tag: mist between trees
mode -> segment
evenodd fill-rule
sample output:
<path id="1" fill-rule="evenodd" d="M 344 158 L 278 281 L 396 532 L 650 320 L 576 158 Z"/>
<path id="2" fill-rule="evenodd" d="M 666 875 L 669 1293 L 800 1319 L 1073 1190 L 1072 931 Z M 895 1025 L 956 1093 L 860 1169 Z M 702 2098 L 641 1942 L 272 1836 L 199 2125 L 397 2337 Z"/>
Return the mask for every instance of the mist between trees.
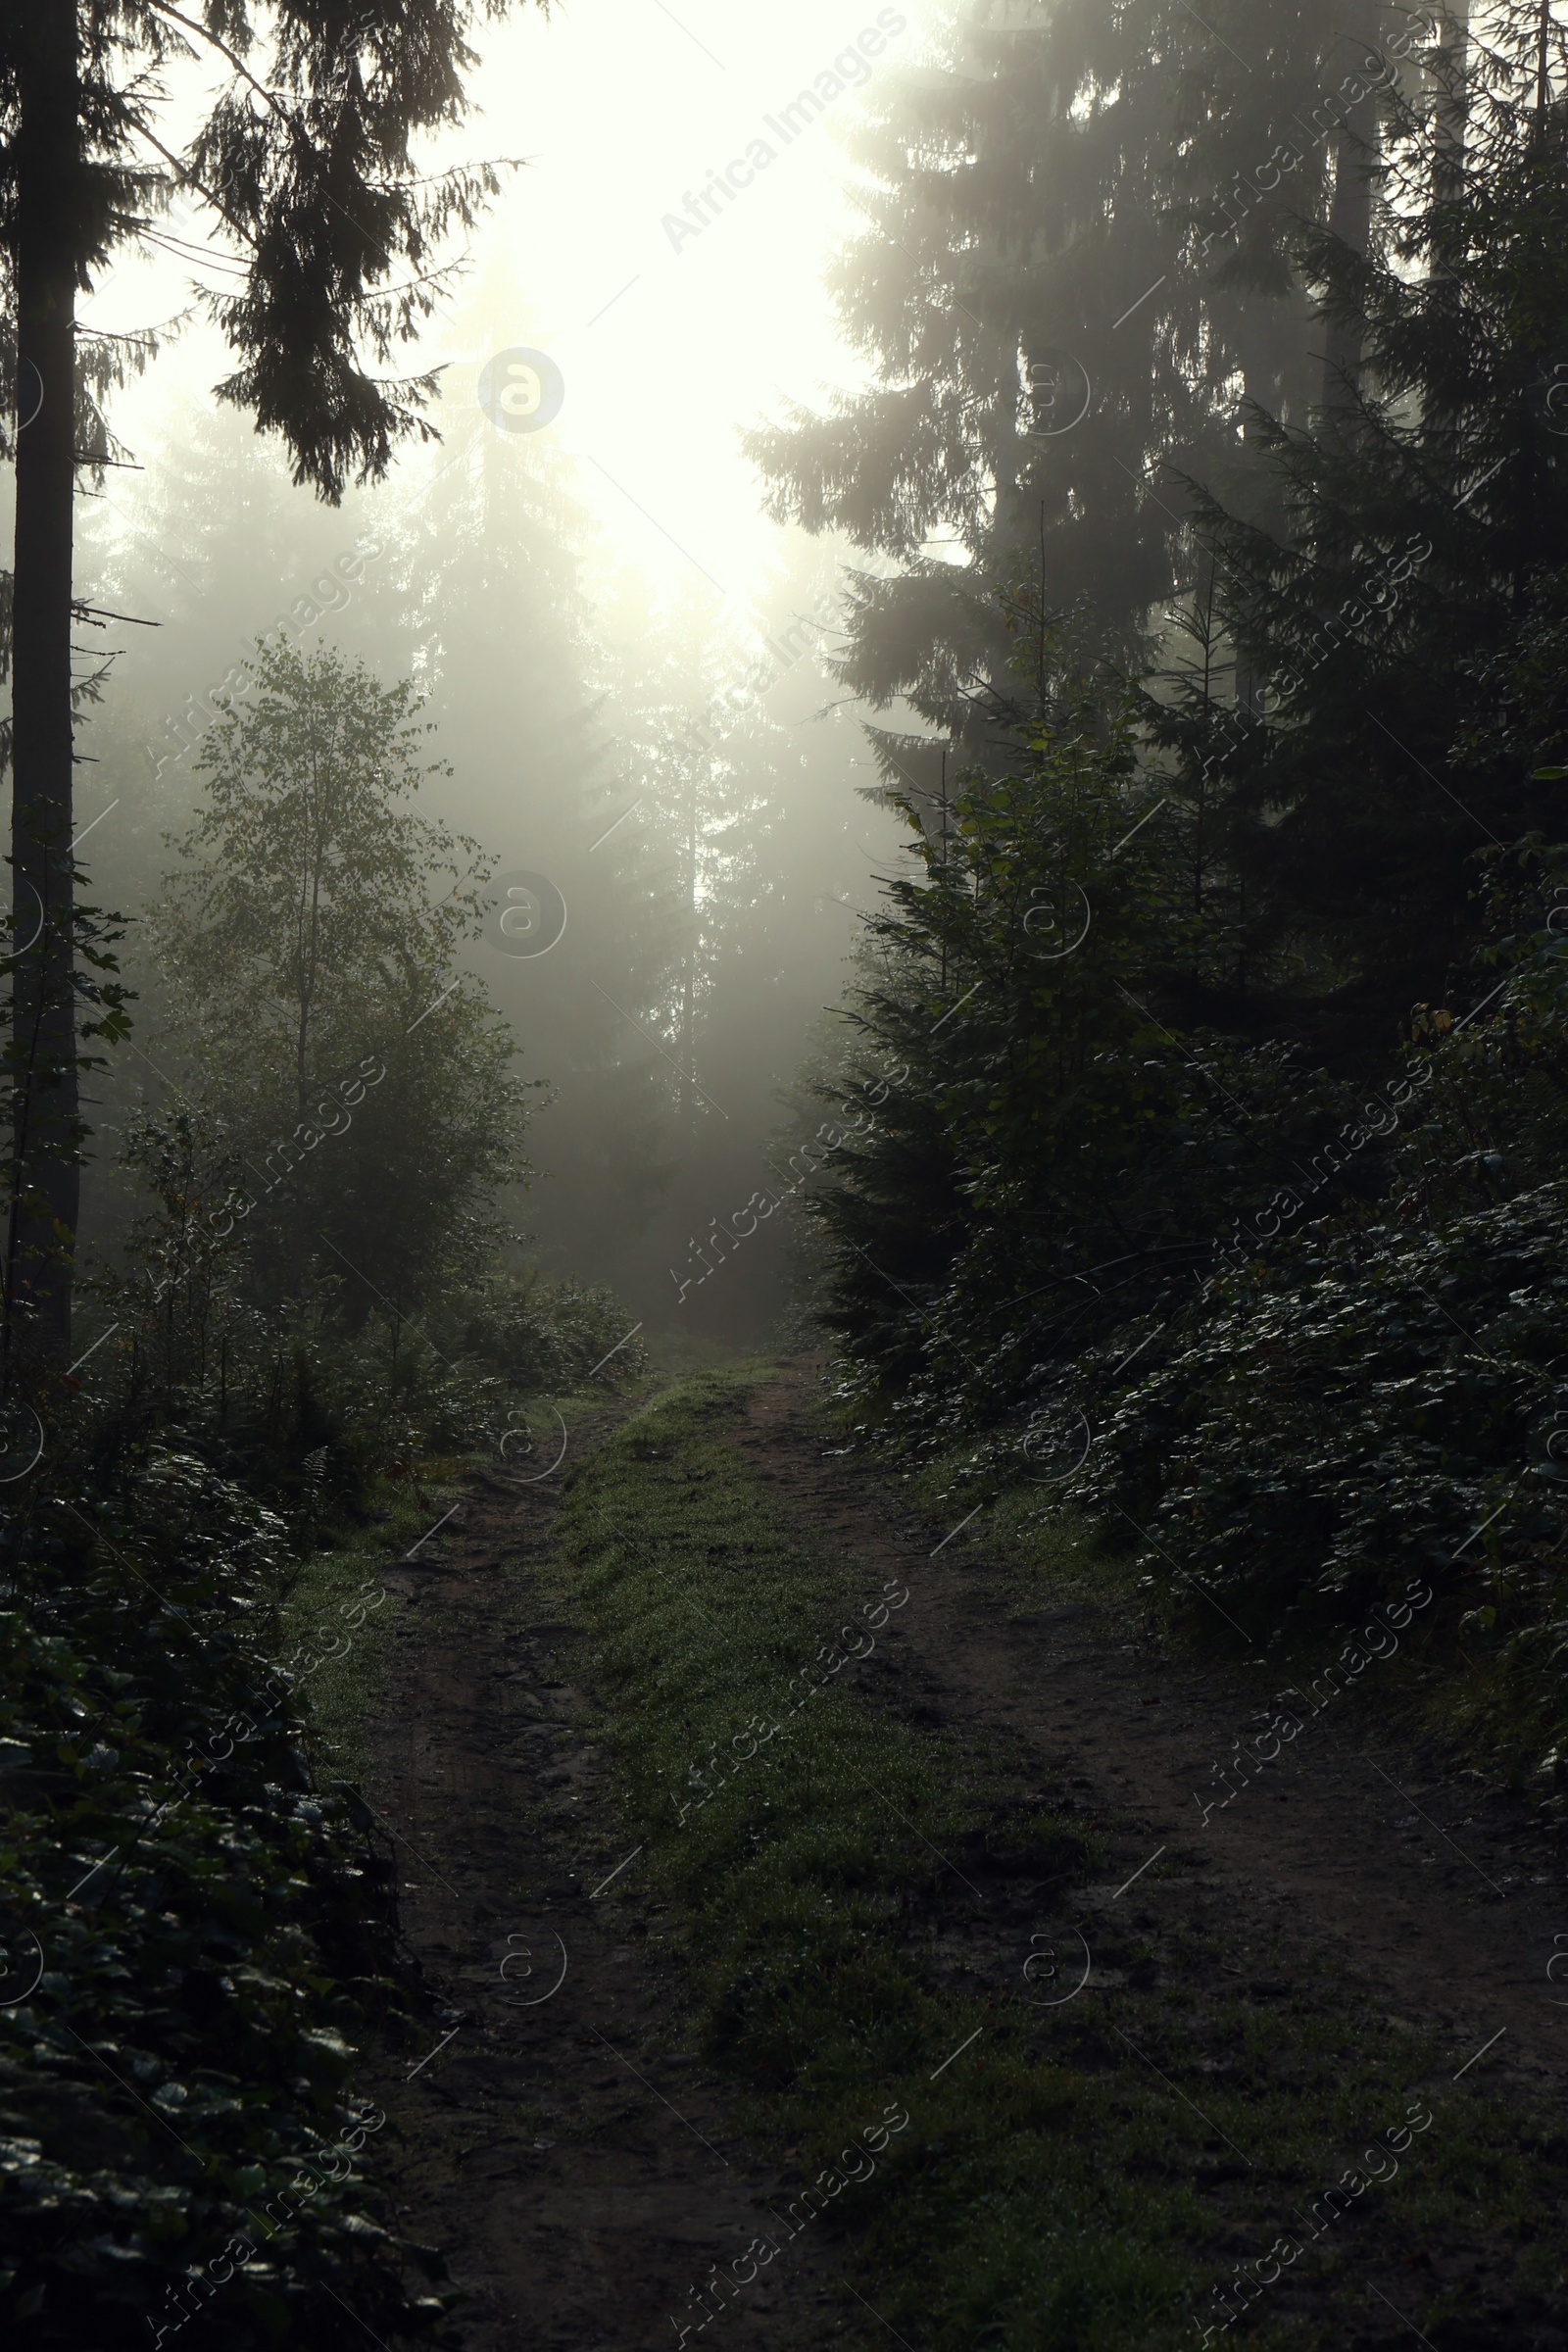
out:
<path id="1" fill-rule="evenodd" d="M 314 624 L 345 609 L 358 589 L 367 567 L 383 552 L 374 538 L 359 542 L 351 552 L 341 556 L 281 612 L 257 642 L 263 646 L 296 644 Z M 186 760 L 221 712 L 230 708 L 237 696 L 249 691 L 251 647 L 245 647 L 219 683 L 200 698 L 189 696 L 180 713 L 166 717 L 163 733 L 177 748 L 160 755 L 154 772 L 156 777 L 170 761 Z"/>
<path id="2" fill-rule="evenodd" d="M 612 1286 L 632 1320 L 755 1337 L 785 1308 L 788 1218 L 767 1216 L 712 1281 L 701 1240 L 818 1128 L 813 1088 L 856 1109 L 868 1046 L 907 1072 L 792 1200 L 817 1237 L 805 1290 L 845 1347 L 845 1396 L 932 1446 L 973 1431 L 1000 1450 L 1059 1406 L 1102 1429 L 1143 1407 L 1094 1385 L 1136 1343 L 1146 1385 L 1264 1250 L 1399 1248 L 1545 1175 L 1555 938 L 1527 921 L 1534 892 L 1556 886 L 1560 440 L 1552 403 L 1568 336 L 1556 241 L 1557 37 L 1539 8 L 1502 9 L 1473 39 L 1460 18 L 1252 8 L 1211 27 L 1154 3 L 1102 41 L 1062 9 L 942 14 L 917 75 L 879 75 L 852 138 L 869 228 L 835 264 L 830 291 L 878 380 L 818 416 L 800 408 L 750 439 L 785 552 L 762 657 L 748 667 L 716 644 L 702 601 L 654 608 L 632 582 L 591 599 L 570 470 L 547 435 L 509 439 L 454 409 L 455 450 L 416 494 L 350 493 L 351 558 L 338 520 L 301 513 L 264 448 L 211 415 L 194 417 L 135 535 L 95 516 L 86 543 L 105 608 L 161 607 L 167 627 L 91 718 L 96 767 L 83 811 L 132 926 L 101 1017 L 118 1044 L 128 981 L 138 1008 L 107 1086 L 82 1230 L 105 1304 L 80 1325 L 99 1381 L 137 1326 L 122 1294 L 148 1175 L 165 1200 L 249 1184 L 244 1257 L 255 1313 L 403 1334 L 441 1323 L 483 1263 Z M 249 869 L 237 782 L 293 695 L 326 730 L 429 725 L 435 778 L 369 781 L 352 842 L 325 828 L 306 858 L 326 992 L 273 942 L 276 1074 L 256 1063 L 267 1021 L 231 972 L 284 917 L 287 891 L 203 950 L 190 897 L 226 806 L 231 873 Z M 264 1197 L 244 1169 L 303 1124 L 306 1094 L 371 1053 L 390 1056 L 375 1111 Z M 1534 1425 L 1522 1389 L 1508 1445 L 1443 1473 L 1408 1540 L 1446 1556 Z M 482 937 L 490 877 L 541 876 L 564 911 L 550 955 L 496 957 Z M 1352 1100 L 1393 1085 L 1414 1045 L 1436 1078 L 1405 1124 L 1332 1164 Z M 1144 1467 L 1118 1499 L 1183 1548 L 1193 1508 Z M 1481 1082 L 1522 1088 L 1524 1125 L 1475 1144 Z M 1059 431 L 1051 353 L 1071 353 L 1088 404 Z M 853 706 L 867 713 L 876 784 L 853 795 Z M 508 290 L 495 278 L 470 311 L 479 346 Z M 1337 1501 L 1298 1548 L 1361 1524 Z M 861 979 L 841 986 L 858 896 Z M 186 864 L 167 882 L 164 831 L 184 838 Z M 318 583 L 283 607 L 263 581 Z M 439 1178 L 411 1150 L 443 1138 Z"/>
<path id="3" fill-rule="evenodd" d="M 0 1435 L 0 1767 L 16 1788 L 0 1940 L 38 1959 L 0 1980 L 7 2115 L 25 2156 L 0 2291 L 50 2346 L 131 2339 L 180 2270 L 243 2243 L 220 2307 L 238 2343 L 338 2341 L 314 2286 L 335 2277 L 377 2330 L 432 2322 L 347 2183 L 320 2182 L 259 2250 L 235 2218 L 340 2140 L 353 2035 L 403 2032 L 414 2009 L 373 1825 L 282 1655 L 298 1580 L 382 1525 L 411 1536 L 549 1399 L 603 1399 L 666 1364 L 785 1339 L 828 1356 L 828 1427 L 951 1506 L 950 1562 L 993 1505 L 1072 1531 L 1166 1626 L 1263 1664 L 1321 1657 L 1403 1592 L 1426 1683 L 1400 1685 L 1409 1722 L 1548 1809 L 1568 1799 L 1562 1301 L 1568 1291 L 1568 59 L 1547 0 L 1499 0 L 1481 17 L 1280 0 L 932 8 L 912 67 L 883 61 L 893 9 L 765 124 L 784 145 L 839 109 L 859 222 L 827 276 L 856 383 L 820 406 L 765 398 L 745 442 L 778 536 L 758 655 L 736 652 L 729 601 L 654 589 L 602 544 L 559 440 L 493 429 L 467 379 L 387 373 L 437 309 L 473 354 L 522 352 L 523 296 L 499 259 L 463 286 L 430 258 L 501 192 L 500 164 L 418 175 L 409 141 L 461 112 L 462 16 L 369 4 L 347 50 L 324 17 L 300 17 L 293 64 L 187 24 L 234 75 L 168 170 L 127 160 L 161 114 L 171 11 L 46 11 L 0 31 L 18 562 L 6 594 L 15 886 L 6 1058 L 12 1125 Z M 113 400 L 158 340 L 78 332 L 76 294 L 190 186 L 229 233 L 233 284 L 206 298 L 235 368 L 149 447 L 134 519 L 113 505 Z M 735 208 L 734 164 L 662 223 L 677 252 Z M 122 2041 L 182 2156 L 99 2080 Z M 50 2118 L 62 2082 L 87 2124 L 68 2144 Z"/>
<path id="4" fill-rule="evenodd" d="M 760 119 L 770 137 L 757 136 L 695 193 L 686 191 L 680 213 L 666 212 L 660 222 L 675 253 L 716 220 L 781 153 L 819 120 L 834 101 L 868 81 L 872 65 L 908 26 L 907 17 L 890 6 L 879 11 L 875 24 L 862 28 L 852 42 L 793 99 Z"/>
<path id="5" fill-rule="evenodd" d="M 544 1080 L 527 1148 L 540 1176 L 505 1200 L 518 1263 L 615 1285 L 636 1315 L 666 1312 L 664 1272 L 715 1180 L 753 1168 L 794 1073 L 807 1021 L 834 990 L 867 858 L 851 836 L 889 838 L 889 821 L 844 789 L 849 723 L 814 719 L 826 693 L 819 657 L 839 614 L 833 571 L 798 544 L 747 655 L 713 640 L 703 603 L 657 612 L 629 589 L 591 616 L 577 551 L 585 531 L 558 453 L 544 440 L 508 440 L 460 410 L 454 434 L 480 433 L 429 491 L 314 521 L 302 544 L 296 503 L 255 444 L 211 422 L 192 432 L 179 505 L 114 549 L 116 597 L 174 603 L 182 633 L 160 638 L 105 726 L 93 789 L 120 805 L 92 837 L 116 851 L 123 906 L 156 905 L 171 861 L 161 840 L 204 802 L 204 770 L 228 716 L 255 708 L 265 645 L 311 665 L 331 639 L 372 663 L 378 678 L 414 677 L 447 776 L 420 796 L 463 810 L 473 874 L 532 870 L 560 892 L 568 918 L 563 943 L 536 962 L 494 954 L 476 924 L 459 960 L 511 1023 L 526 1076 Z M 173 1035 L 184 986 L 150 956 L 156 924 L 129 951 L 144 1011 L 113 1084 L 157 1102 L 165 1073 L 181 1074 Z M 783 1308 L 786 1245 L 713 1306 L 710 1329 L 756 1331 Z M 88 1230 L 108 1252 L 131 1202 L 109 1170 L 88 1180 Z M 179 671 L 221 680 L 180 723 L 177 757 L 157 744 L 157 711 L 179 704 Z M 216 515 L 240 514 L 257 549 L 256 585 L 226 570 Z M 326 1080 L 382 1044 L 379 1031 L 353 1038 Z M 308 591 L 281 610 L 268 575 Z M 409 1020 L 447 984 L 436 977 Z"/>

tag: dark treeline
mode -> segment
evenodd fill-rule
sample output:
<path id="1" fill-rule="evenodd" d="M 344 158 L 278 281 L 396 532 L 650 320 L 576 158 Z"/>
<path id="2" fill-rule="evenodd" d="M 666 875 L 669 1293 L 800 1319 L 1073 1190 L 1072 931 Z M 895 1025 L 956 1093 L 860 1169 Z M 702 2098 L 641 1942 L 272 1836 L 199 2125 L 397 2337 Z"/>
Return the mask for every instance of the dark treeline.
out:
<path id="1" fill-rule="evenodd" d="M 1183 9 L 1060 6 L 990 30 L 954 19 L 945 68 L 890 97 L 863 153 L 877 184 L 838 283 L 848 328 L 876 364 L 871 391 L 756 437 L 779 510 L 904 559 L 897 580 L 861 581 L 841 672 L 860 693 L 929 723 L 876 731 L 884 782 L 911 824 L 912 869 L 892 877 L 817 1091 L 842 1106 L 814 1200 L 819 1308 L 840 1348 L 840 1394 L 866 1436 L 941 1457 L 957 1444 L 981 1493 L 1011 1477 L 1094 1513 L 1201 1616 L 1195 1576 L 1260 1643 L 1342 1618 L 1414 1572 L 1435 1586 L 1440 1639 L 1511 1767 L 1555 1781 L 1560 1698 L 1563 1209 L 1562 665 L 1568 647 L 1568 281 L 1561 34 L 1538 6 L 1492 10 L 1483 24 L 1374 11 L 1353 40 L 1336 11 L 1221 8 L 1207 30 Z"/>

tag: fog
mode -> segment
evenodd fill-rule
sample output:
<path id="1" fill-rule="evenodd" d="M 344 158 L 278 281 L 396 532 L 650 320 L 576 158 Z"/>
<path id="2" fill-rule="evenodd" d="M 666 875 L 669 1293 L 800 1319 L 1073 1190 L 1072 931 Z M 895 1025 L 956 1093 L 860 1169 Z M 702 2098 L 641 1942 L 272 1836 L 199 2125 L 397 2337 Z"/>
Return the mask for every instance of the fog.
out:
<path id="1" fill-rule="evenodd" d="M 12 1134 L 0 1342 L 0 2300 L 41 2352 L 309 2352 L 682 2346 L 733 2308 L 748 2346 L 1165 2352 L 1201 2344 L 1568 2346 L 1561 2113 L 1568 1605 L 1568 25 L 1549 1 L 816 0 L 34 0 L 0 13 L 0 372 L 15 562 L 0 577 L 0 751 L 13 815 L 3 1050 Z"/>
<path id="2" fill-rule="evenodd" d="M 498 885 L 527 894 L 466 957 L 515 1033 L 523 1074 L 541 1083 L 527 1145 L 535 1180 L 506 1203 L 529 1263 L 613 1287 L 646 1328 L 697 1346 L 760 1339 L 785 1308 L 791 1243 L 783 1216 L 736 1242 L 732 1219 L 769 1179 L 809 1038 L 843 991 L 846 956 L 902 827 L 861 793 L 874 779 L 856 703 L 831 679 L 848 548 L 769 520 L 740 432 L 862 380 L 821 282 L 832 252 L 858 220 L 844 138 L 878 73 L 912 56 L 920 25 L 846 50 L 876 12 L 818 4 L 767 14 L 598 0 L 591 6 L 484 25 L 470 84 L 480 113 L 430 150 L 429 167 L 479 157 L 515 160 L 399 373 L 440 370 L 429 443 L 406 442 L 385 478 L 331 509 L 291 481 L 281 449 L 212 393 L 231 363 L 193 296 L 230 281 L 204 207 L 176 202 L 161 250 L 123 254 L 82 308 L 92 329 L 126 334 L 169 320 L 152 363 L 114 394 L 109 415 L 125 463 L 77 505 L 77 594 L 116 613 L 87 652 L 115 651 L 111 676 L 79 738 L 78 836 L 88 899 L 135 916 L 153 901 L 199 793 L 204 734 L 258 637 L 278 629 L 304 652 L 324 643 L 419 685 L 444 774 L 425 783 L 426 809 L 475 841 Z M 177 1094 L 180 1074 L 162 1039 L 160 983 L 133 922 L 121 958 L 137 1000 L 133 1036 L 98 1088 L 83 1227 L 89 1262 L 113 1253 L 132 1201 L 112 1148 L 128 1108 Z M 838 60 L 844 91 L 808 125 L 778 116 Z M 717 171 L 730 172 L 730 201 L 696 203 Z M 210 84 L 190 68 L 191 108 Z"/>

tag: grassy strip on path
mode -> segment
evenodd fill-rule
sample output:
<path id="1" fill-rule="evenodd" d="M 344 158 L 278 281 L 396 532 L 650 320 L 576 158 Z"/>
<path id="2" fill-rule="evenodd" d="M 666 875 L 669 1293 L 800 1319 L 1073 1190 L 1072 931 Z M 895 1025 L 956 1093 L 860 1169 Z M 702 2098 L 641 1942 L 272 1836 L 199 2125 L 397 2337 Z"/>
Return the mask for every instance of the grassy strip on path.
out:
<path id="1" fill-rule="evenodd" d="M 642 1907 L 657 1911 L 707 2055 L 733 2082 L 743 2125 L 799 2159 L 806 2184 L 769 2236 L 787 2272 L 790 2228 L 841 2239 L 848 2340 L 887 2343 L 889 2327 L 918 2352 L 1153 2352 L 1202 2338 L 1263 2347 L 1396 2339 L 1371 2280 L 1445 2345 L 1486 2271 L 1519 2322 L 1562 2308 L 1564 2142 L 1554 2119 L 1502 2102 L 1431 2033 L 1386 2016 L 1323 1969 L 1291 1984 L 1238 1982 L 1221 1971 L 1214 1935 L 1156 1921 L 1131 1900 L 1109 1907 L 1126 1838 L 1108 1819 L 1100 1844 L 1026 1789 L 1024 1761 L 1002 1733 L 966 1736 L 920 1718 L 907 1673 L 887 1673 L 888 1630 L 920 1604 L 913 1592 L 814 1544 L 751 1476 L 725 1434 L 744 1406 L 745 1383 L 713 1374 L 654 1399 L 573 1474 L 559 1527 L 564 1604 L 593 1635 Z M 1088 1983 L 1078 1983 L 1076 1919 L 1094 1947 Z M 742 2264 L 708 2300 L 745 2299 Z M 1152 1878 L 1192 1868 L 1170 1855 Z"/>

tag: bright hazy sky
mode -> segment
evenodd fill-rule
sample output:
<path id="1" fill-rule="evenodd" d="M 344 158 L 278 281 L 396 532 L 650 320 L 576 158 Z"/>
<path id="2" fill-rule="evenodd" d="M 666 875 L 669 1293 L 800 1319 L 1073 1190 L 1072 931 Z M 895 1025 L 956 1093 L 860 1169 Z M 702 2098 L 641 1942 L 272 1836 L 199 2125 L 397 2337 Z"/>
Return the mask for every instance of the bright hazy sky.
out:
<path id="1" fill-rule="evenodd" d="M 543 21 L 532 9 L 477 32 L 483 62 L 469 82 L 479 110 L 444 148 L 448 156 L 526 158 L 475 237 L 471 277 L 409 355 L 408 368 L 452 362 L 439 416 L 444 450 L 402 457 L 382 498 L 408 499 L 485 423 L 473 395 L 478 369 L 493 351 L 523 345 L 547 351 L 564 375 L 564 403 L 550 430 L 576 462 L 577 487 L 620 558 L 670 591 L 711 576 L 744 614 L 777 546 L 777 531 L 760 514 L 756 478 L 737 449 L 737 429 L 778 410 L 782 395 L 817 402 L 831 385 L 858 381 L 857 363 L 838 341 L 821 279 L 826 257 L 855 221 L 840 137 L 871 79 L 834 99 L 823 117 L 787 146 L 764 126 L 877 19 L 880 0 L 801 0 L 764 12 L 724 0 L 572 0 Z M 228 363 L 214 332 L 191 331 L 115 403 L 114 421 L 128 444 L 154 443 L 172 404 L 204 395 Z M 112 328 L 146 322 L 179 307 L 188 277 L 173 262 L 128 262 L 83 310 L 90 322 Z M 761 136 L 777 156 L 701 234 L 674 249 L 661 220 Z M 873 78 L 912 57 L 919 24 L 913 10 L 892 9 L 910 22 L 864 70 Z M 121 475 L 121 498 L 133 513 L 137 476 Z"/>

